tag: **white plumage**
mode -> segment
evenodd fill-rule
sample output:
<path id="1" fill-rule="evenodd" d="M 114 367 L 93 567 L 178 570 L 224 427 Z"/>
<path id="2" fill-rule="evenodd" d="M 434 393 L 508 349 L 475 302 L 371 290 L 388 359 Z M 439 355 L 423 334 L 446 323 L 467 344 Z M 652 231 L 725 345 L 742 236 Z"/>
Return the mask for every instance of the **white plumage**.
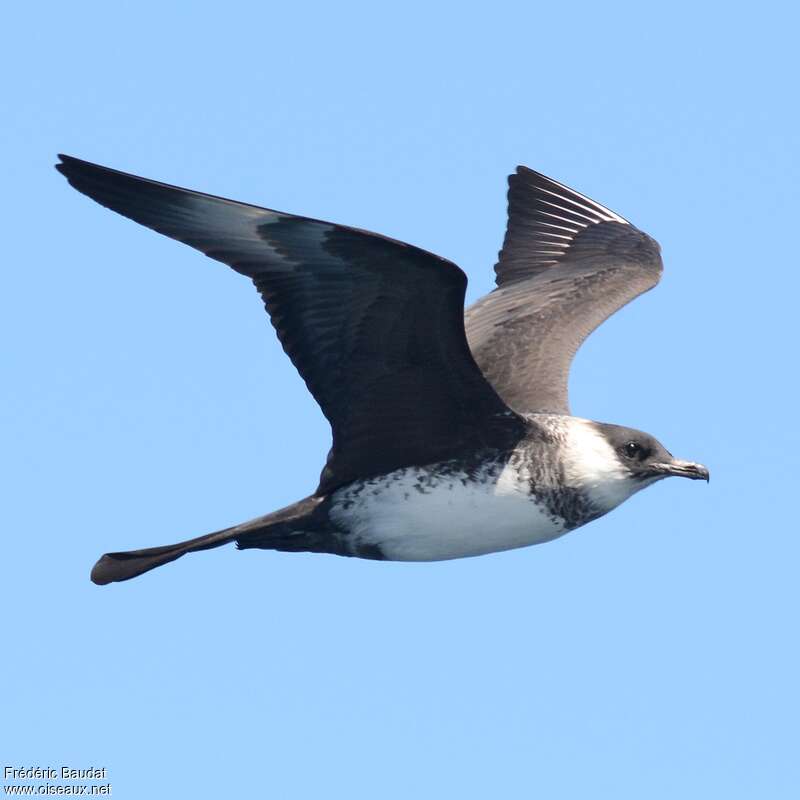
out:
<path id="1" fill-rule="evenodd" d="M 415 468 L 396 471 L 375 481 L 367 482 L 359 493 L 344 488 L 335 494 L 330 514 L 334 521 L 349 531 L 354 545 L 377 545 L 388 560 L 423 561 L 460 558 L 520 547 L 550 540 L 566 532 L 563 521 L 553 516 L 529 494 L 529 488 L 518 472 L 508 466 L 497 477 L 474 480 L 463 473 L 433 477 L 435 466 L 430 471 Z"/>

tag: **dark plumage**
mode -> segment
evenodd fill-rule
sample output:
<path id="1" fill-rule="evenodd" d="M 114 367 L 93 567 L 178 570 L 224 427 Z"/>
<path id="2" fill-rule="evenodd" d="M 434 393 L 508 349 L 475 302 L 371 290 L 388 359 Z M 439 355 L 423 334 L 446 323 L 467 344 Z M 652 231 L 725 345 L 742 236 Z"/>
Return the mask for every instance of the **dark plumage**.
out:
<path id="1" fill-rule="evenodd" d="M 631 494 L 605 483 L 634 475 L 609 431 L 568 417 L 567 380 L 571 359 L 584 338 L 614 311 L 657 283 L 662 267 L 657 243 L 619 216 L 582 195 L 522 166 L 509 179 L 509 225 L 496 270 L 498 287 L 463 314 L 466 277 L 456 265 L 424 250 L 369 232 L 253 206 L 140 178 L 62 155 L 57 168 L 75 188 L 105 206 L 227 264 L 255 282 L 283 346 L 332 426 L 332 446 L 315 495 L 265 517 L 176 545 L 104 556 L 91 573 L 97 583 L 127 579 L 186 554 L 236 540 L 239 546 L 326 552 L 374 558 L 454 557 L 548 539 L 606 511 L 603 497 Z M 451 499 L 454 488 L 482 509 L 494 508 L 497 496 L 513 496 L 514 534 L 494 539 L 482 546 L 474 515 L 460 524 L 467 532 L 449 548 L 446 519 L 441 521 L 444 539 L 431 546 L 429 536 L 406 548 L 394 524 L 408 511 L 417 528 L 426 528 L 428 518 L 401 504 L 409 487 L 425 485 L 426 477 Z M 601 449 L 601 455 L 574 470 L 570 464 L 579 441 Z M 635 488 L 655 480 L 655 460 L 638 468 Z M 415 509 L 438 508 L 439 495 L 420 490 Z M 659 478 L 673 462 L 683 467 L 664 451 L 658 454 Z M 524 527 L 529 516 L 532 534 L 525 542 Z M 606 494 L 592 494 L 597 479 Z M 708 474 L 694 464 L 696 478 Z"/>

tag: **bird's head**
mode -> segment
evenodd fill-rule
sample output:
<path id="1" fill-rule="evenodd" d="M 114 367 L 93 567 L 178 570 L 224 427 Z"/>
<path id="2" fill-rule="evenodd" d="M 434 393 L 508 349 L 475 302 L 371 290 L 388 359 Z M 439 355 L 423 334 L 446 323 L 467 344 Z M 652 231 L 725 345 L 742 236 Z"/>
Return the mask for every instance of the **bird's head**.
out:
<path id="1" fill-rule="evenodd" d="M 609 510 L 643 488 L 663 478 L 673 476 L 709 481 L 709 471 L 704 465 L 675 458 L 661 443 L 649 434 L 627 427 L 576 419 L 568 437 L 567 471 L 572 483 L 585 490 L 599 507 Z"/>
<path id="2" fill-rule="evenodd" d="M 625 471 L 634 479 L 648 483 L 670 476 L 684 477 L 709 481 L 709 471 L 704 465 L 675 458 L 657 439 L 649 434 L 630 428 L 611 424 L 595 423 L 614 452 L 617 460 Z"/>

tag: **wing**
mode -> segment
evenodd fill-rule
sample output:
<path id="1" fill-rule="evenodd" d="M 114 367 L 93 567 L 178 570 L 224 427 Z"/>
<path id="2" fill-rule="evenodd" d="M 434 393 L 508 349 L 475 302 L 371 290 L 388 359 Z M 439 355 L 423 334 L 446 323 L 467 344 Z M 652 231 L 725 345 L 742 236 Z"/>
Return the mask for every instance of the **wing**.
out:
<path id="1" fill-rule="evenodd" d="M 469 344 L 478 365 L 506 403 L 519 413 L 542 411 L 569 414 L 568 379 L 570 365 L 579 346 L 594 329 L 625 304 L 657 284 L 663 267 L 657 242 L 619 216 L 586 197 L 521 165 L 509 179 L 509 217 L 505 240 L 495 269 L 497 288 L 468 309 L 465 320 Z"/>
<path id="2" fill-rule="evenodd" d="M 252 279 L 261 294 L 280 341 L 332 425 L 333 443 L 317 492 L 328 492 L 357 478 L 383 474 L 402 467 L 451 458 L 466 449 L 484 446 L 498 431 L 515 432 L 521 424 L 482 375 L 468 349 L 462 316 L 466 277 L 456 265 L 417 248 L 367 232 L 248 205 L 143 179 L 62 155 L 57 168 L 75 188 L 105 206 L 159 232 L 194 247 Z"/>

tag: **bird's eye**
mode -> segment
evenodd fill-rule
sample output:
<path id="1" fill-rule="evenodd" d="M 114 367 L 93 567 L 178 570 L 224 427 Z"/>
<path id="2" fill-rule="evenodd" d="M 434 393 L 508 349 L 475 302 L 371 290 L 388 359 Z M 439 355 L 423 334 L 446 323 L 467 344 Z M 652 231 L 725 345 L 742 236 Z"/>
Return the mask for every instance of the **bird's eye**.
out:
<path id="1" fill-rule="evenodd" d="M 625 455 L 629 458 L 634 458 L 642 452 L 642 448 L 641 445 L 634 441 L 631 441 L 626 443 L 623 447 L 623 451 Z"/>

